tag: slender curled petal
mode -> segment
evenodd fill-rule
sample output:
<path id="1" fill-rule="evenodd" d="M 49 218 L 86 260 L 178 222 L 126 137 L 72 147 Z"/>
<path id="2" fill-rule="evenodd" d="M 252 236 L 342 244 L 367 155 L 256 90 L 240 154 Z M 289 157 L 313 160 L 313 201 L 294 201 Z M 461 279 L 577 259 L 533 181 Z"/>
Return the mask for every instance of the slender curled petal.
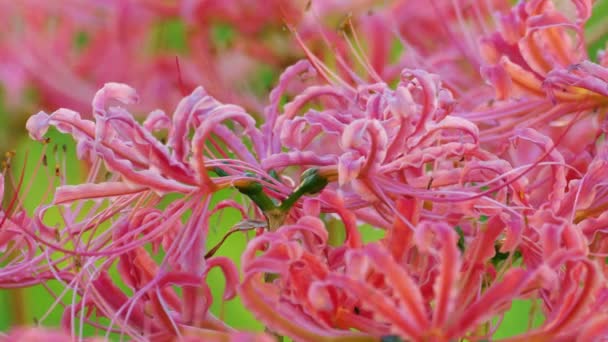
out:
<path id="1" fill-rule="evenodd" d="M 352 152 L 349 152 L 342 155 L 338 163 L 339 185 L 342 186 L 355 180 L 359 175 L 363 166 L 364 162 L 364 157 L 356 154 Z"/>
<path id="2" fill-rule="evenodd" d="M 527 141 L 539 147 L 545 157 L 556 162 L 554 166 L 551 167 L 553 179 L 551 189 L 548 193 L 547 197 L 552 209 L 556 211 L 559 209 L 560 203 L 564 199 L 566 184 L 566 174 L 562 165 L 565 163 L 563 156 L 555 148 L 552 141 L 547 137 L 532 129 L 522 129 L 517 132 L 515 138 L 517 140 Z M 527 156 L 523 158 L 530 158 Z"/>
<path id="3" fill-rule="evenodd" d="M 98 154 L 105 162 L 109 170 L 123 176 L 127 182 L 137 185 L 144 185 L 160 192 L 173 192 L 188 193 L 197 189 L 194 186 L 181 183 L 172 179 L 165 178 L 156 171 L 152 170 L 137 170 L 134 166 L 132 162 L 126 159 L 119 158 L 112 149 L 102 146 L 98 146 L 96 150 Z"/>
<path id="4" fill-rule="evenodd" d="M 101 184 L 93 184 L 91 183 L 73 186 L 66 185 L 57 189 L 54 199 L 54 204 L 61 204 L 79 200 L 111 197 L 145 191 L 147 188 L 143 186 L 136 186 L 121 182 L 108 182 Z"/>
<path id="5" fill-rule="evenodd" d="M 93 112 L 98 115 L 105 115 L 107 107 L 111 101 L 117 101 L 123 104 L 135 104 L 139 99 L 135 89 L 125 84 L 117 83 L 106 83 L 95 95 L 92 101 Z"/>
<path id="6" fill-rule="evenodd" d="M 191 94 L 180 101 L 173 114 L 173 120 L 169 132 L 168 144 L 174 147 L 173 153 L 176 159 L 182 162 L 186 162 L 186 159 L 190 151 L 190 145 L 188 139 L 188 131 L 193 120 L 194 110 L 204 111 L 207 106 L 212 106 L 216 104 L 216 102 L 213 98 L 209 97 L 202 87 L 198 87 L 191 92 Z"/>
<path id="7" fill-rule="evenodd" d="M 238 284 L 238 272 L 230 259 L 226 258 L 218 257 L 207 260 L 205 273 L 207 273 L 214 267 L 219 267 L 222 271 L 226 280 L 226 284 L 224 293 L 223 298 L 225 300 L 230 300 L 236 296 L 236 288 Z"/>
<path id="8" fill-rule="evenodd" d="M 48 130 L 50 117 L 49 115 L 43 112 L 38 112 L 37 114 L 33 115 L 28 119 L 26 124 L 26 128 L 30 134 L 31 138 L 37 140 L 41 140 Z"/>
<path id="9" fill-rule="evenodd" d="M 451 130 L 458 130 L 472 138 L 474 145 L 478 143 L 479 130 L 477 126 L 468 120 L 456 117 L 447 117 L 435 124 L 428 126 L 424 135 L 421 136 L 417 139 L 413 139 L 409 148 L 414 148 L 428 144 L 428 140 L 434 141 L 437 139 L 436 135 L 441 134 L 445 135 L 444 131 Z M 447 136 L 442 138 L 447 140 Z M 460 136 L 458 140 L 463 140 Z"/>
<path id="10" fill-rule="evenodd" d="M 238 122 L 247 129 L 255 126 L 254 120 L 237 108 L 232 108 L 227 107 L 223 108 L 219 108 L 216 115 L 211 115 L 202 121 L 201 125 L 197 128 L 192 139 L 192 155 L 190 163 L 195 171 L 200 185 L 210 189 L 214 189 L 214 184 L 207 174 L 207 170 L 204 159 L 204 145 L 210 135 L 222 121 L 230 119 L 234 120 Z M 255 163 L 255 160 L 239 140 L 237 143 L 237 153 L 242 152 L 240 156 L 247 159 L 246 161 Z"/>
<path id="11" fill-rule="evenodd" d="M 505 68 L 504 68 L 499 65 L 494 65 L 492 66 L 486 66 L 482 67 L 481 72 L 484 78 L 488 84 L 492 85 L 495 91 L 495 96 L 497 100 L 504 100 L 509 98 L 512 93 L 512 88 L 513 84 L 511 79 Z"/>
<path id="12" fill-rule="evenodd" d="M 77 141 L 89 139 L 95 136 L 95 126 L 93 122 L 81 119 L 80 115 L 76 112 L 65 109 L 61 109 L 49 115 L 43 112 L 40 112 L 29 118 L 26 124 L 26 127 L 32 138 L 36 140 L 41 140 L 51 125 L 56 126 L 59 131 L 63 133 L 71 133 Z"/>
<path id="13" fill-rule="evenodd" d="M 430 324 L 427 316 L 423 298 L 419 288 L 417 288 L 413 279 L 387 254 L 385 250 L 376 245 L 367 245 L 366 249 L 370 259 L 376 268 L 385 267 L 383 273 L 385 273 L 390 286 L 394 288 L 399 300 L 404 303 L 404 311 L 416 321 L 417 326 L 427 330 Z"/>
<path id="14" fill-rule="evenodd" d="M 264 153 L 275 154 L 280 151 L 280 143 L 279 136 L 276 135 L 274 131 L 276 121 L 279 115 L 279 103 L 281 98 L 284 94 L 288 85 L 289 85 L 296 76 L 306 72 L 307 73 L 313 74 L 314 70 L 308 60 L 302 60 L 287 68 L 281 75 L 276 87 L 271 92 L 269 96 L 269 105 L 264 110 L 266 120 L 262 127 L 262 131 L 269 141 L 268 151 Z M 268 157 L 264 154 L 259 157 Z"/>
<path id="15" fill-rule="evenodd" d="M 154 110 L 147 116 L 143 124 L 144 129 L 151 132 L 159 131 L 165 129 L 169 129 L 171 126 L 171 122 L 170 118 L 166 115 L 164 111 L 160 110 Z"/>
<path id="16" fill-rule="evenodd" d="M 321 166 L 336 165 L 336 156 L 319 155 L 311 151 L 294 151 L 277 154 L 276 154 L 263 160 L 261 166 L 265 169 L 282 169 L 291 165 L 308 165 Z"/>
<path id="17" fill-rule="evenodd" d="M 306 89 L 302 94 L 298 95 L 295 99 L 284 106 L 284 111 L 280 119 L 284 117 L 284 119 L 293 119 L 299 110 L 307 103 L 316 98 L 323 96 L 329 96 L 335 99 L 341 103 L 348 103 L 345 93 L 344 95 L 340 90 L 335 88 L 331 86 L 314 86 Z"/>

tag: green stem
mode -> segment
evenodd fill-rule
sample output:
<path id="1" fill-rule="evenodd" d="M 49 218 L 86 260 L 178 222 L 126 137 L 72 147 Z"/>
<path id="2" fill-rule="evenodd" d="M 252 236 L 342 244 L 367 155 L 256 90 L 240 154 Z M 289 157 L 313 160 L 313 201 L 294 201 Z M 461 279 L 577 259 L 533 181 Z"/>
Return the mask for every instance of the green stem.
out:
<path id="1" fill-rule="evenodd" d="M 238 191 L 247 196 L 264 212 L 272 210 L 276 208 L 275 203 L 263 192 L 263 186 L 258 182 L 252 181 L 245 185 L 235 185 L 235 187 Z M 229 176 L 225 171 L 218 167 L 215 167 L 213 171 L 220 177 L 224 177 Z"/>
<path id="2" fill-rule="evenodd" d="M 287 211 L 304 195 L 310 195 L 315 194 L 323 190 L 328 183 L 327 179 L 319 174 L 319 169 L 313 168 L 305 171 L 302 175 L 302 180 L 300 184 L 281 204 L 279 208 L 283 211 Z"/>
<path id="3" fill-rule="evenodd" d="M 264 191 L 264 187 L 258 182 L 252 181 L 244 185 L 234 185 L 238 191 L 247 196 L 262 210 L 268 222 L 268 227 L 270 231 L 274 231 L 283 224 L 289 211 L 302 196 L 315 194 L 323 190 L 328 183 L 328 179 L 319 174 L 319 170 L 315 168 L 311 168 L 302 173 L 302 180 L 299 186 L 278 206 L 275 203 Z M 215 167 L 214 171 L 219 177 L 224 177 L 229 175 L 219 167 Z M 271 176 L 278 179 L 277 173 L 271 170 Z"/>

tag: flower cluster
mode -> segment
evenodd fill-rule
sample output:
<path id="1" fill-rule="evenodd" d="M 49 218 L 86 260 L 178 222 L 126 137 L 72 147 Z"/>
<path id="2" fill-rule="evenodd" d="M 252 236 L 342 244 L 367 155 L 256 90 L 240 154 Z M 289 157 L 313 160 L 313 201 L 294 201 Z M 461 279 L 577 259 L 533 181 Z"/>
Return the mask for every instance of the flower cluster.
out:
<path id="1" fill-rule="evenodd" d="M 0 216 L 0 288 L 24 287 L 56 279 L 65 289 L 55 302 L 63 304 L 62 332 L 22 329 L 5 336 L 9 341 L 46 335 L 56 340 L 84 337 L 85 327 L 92 327 L 101 338 L 126 337 L 134 340 L 271 341 L 284 335 L 296 341 L 477 341 L 493 339 L 514 300 L 529 300 L 544 320 L 513 336 L 511 341 L 594 340 L 608 337 L 608 269 L 604 258 L 608 255 L 608 188 L 603 176 L 608 172 L 605 113 L 608 106 L 608 62 L 602 53 L 596 63 L 586 56 L 584 26 L 592 14 L 591 0 L 560 1 L 532 0 L 512 5 L 507 1 L 430 0 L 430 6 L 401 1 L 386 4 L 327 2 L 270 1 L 269 13 L 261 13 L 245 1 L 147 1 L 90 5 L 70 12 L 62 42 L 83 24 L 94 33 L 87 52 L 76 58 L 87 71 L 80 75 L 61 63 L 47 72 L 36 72 L 35 49 L 25 49 L 24 68 L 48 80 L 40 82 L 76 99 L 75 108 L 36 113 L 25 124 L 31 137 L 47 146 L 50 127 L 74 138 L 77 157 L 87 164 L 87 180 L 71 185 L 61 176 L 51 204 L 40 204 L 31 216 L 20 209 L 22 179 L 6 177 L 17 190 Z M 278 69 L 295 57 L 250 40 L 285 24 L 280 38 L 301 49 L 306 57 L 284 69 L 264 104 L 243 101 L 248 95 L 235 90 L 225 69 L 212 67 L 233 58 L 232 52 L 219 52 L 195 39 L 212 28 L 197 24 L 215 19 L 228 22 L 245 37 L 238 53 L 270 59 Z M 183 17 L 193 55 L 180 61 L 186 89 L 155 84 L 174 81 L 166 73 L 153 71 L 148 60 L 136 70 L 123 54 L 138 56 L 137 39 L 146 36 L 156 17 Z M 237 330 L 210 309 L 214 303 L 238 299 L 266 329 L 257 332 Z M 81 105 L 91 88 L 79 76 L 95 74 L 119 81 L 125 75 L 130 84 L 109 81 L 93 95 L 90 110 Z M 249 239 L 237 260 L 221 255 L 226 239 L 237 232 Z M 166 92 L 161 108 L 172 106 L 177 95 L 197 83 L 203 84 L 178 101 L 172 114 L 149 107 L 156 91 Z M 353 14 L 337 32 L 325 23 L 346 6 L 353 6 Z M 88 19 L 98 10 L 121 24 L 117 33 Z M 44 40 L 48 12 L 27 17 L 42 31 L 30 38 Z M 93 62 L 98 53 L 115 51 L 118 67 Z M 241 221 L 226 231 L 217 222 L 218 215 L 235 215 Z M 222 294 L 213 293 L 210 273 L 221 271 L 224 285 Z M 362 232 L 368 226 L 383 233 L 371 242 Z M 113 34 L 122 38 L 117 46 L 105 44 Z M 403 44 L 405 49 L 394 56 L 393 44 Z M 204 59 L 212 66 L 195 68 Z M 46 169 L 46 156 L 38 167 Z"/>
<path id="2" fill-rule="evenodd" d="M 134 86 L 143 97 L 136 108 L 139 113 L 159 108 L 167 110 L 174 107 L 188 92 L 200 85 L 220 100 L 240 104 L 254 111 L 263 109 L 262 96 L 276 75 L 286 66 L 302 57 L 288 28 L 297 29 L 305 41 L 317 51 L 323 50 L 323 40 L 336 41 L 335 28 L 343 18 L 339 13 L 360 13 L 370 9 L 374 1 L 368 0 L 356 4 L 340 1 L 307 2 L 303 0 L 286 1 L 276 0 L 268 1 L 261 7 L 249 1 L 240 0 L 220 1 L 201 1 L 181 0 L 167 1 L 149 0 L 105 1 L 101 3 L 79 0 L 66 3 L 28 0 L 16 3 L 5 1 L 0 4 L 0 16 L 8 28 L 0 37 L 0 80 L 6 93 L 6 103 L 16 112 L 31 112 L 33 106 L 48 108 L 68 107 L 85 113 L 96 90 L 106 82 L 122 82 Z M 30 97 L 25 108 L 23 98 L 32 92 L 36 93 L 35 100 Z M 361 15 L 361 21 L 372 21 Z M 377 60 L 376 65 L 381 65 L 385 60 Z M 365 30 L 367 37 L 373 29 Z"/>

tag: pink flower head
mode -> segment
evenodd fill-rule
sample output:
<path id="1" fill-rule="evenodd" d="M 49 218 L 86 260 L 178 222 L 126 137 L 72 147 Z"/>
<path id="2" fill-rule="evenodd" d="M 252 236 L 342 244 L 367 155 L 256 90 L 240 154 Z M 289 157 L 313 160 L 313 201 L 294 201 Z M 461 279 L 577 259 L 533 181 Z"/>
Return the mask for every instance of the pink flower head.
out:
<path id="1" fill-rule="evenodd" d="M 479 130 L 472 122 L 451 114 L 456 103 L 450 91 L 446 90 L 437 76 L 421 70 L 405 70 L 400 81 L 394 90 L 384 83 L 367 84 L 354 88 L 335 78 L 333 83 L 309 86 L 279 111 L 273 103 L 278 99 L 292 72 L 305 65 L 298 64 L 287 71 L 271 96 L 271 104 L 266 112 L 267 120 L 261 129 L 270 147 L 261 163 L 262 168 L 284 175 L 296 164 L 302 169 L 314 167 L 330 182 L 323 193 L 339 194 L 348 209 L 356 210 L 360 218 L 378 227 L 389 227 L 395 219 L 395 199 L 402 196 L 410 196 L 428 203 L 418 209 L 423 217 L 453 219 L 455 223 L 464 216 L 477 217 L 480 212 L 497 214 L 489 208 L 501 208 L 505 200 L 524 204 L 527 200 L 522 191 L 522 184 L 509 163 L 479 146 Z M 328 80 L 335 76 L 321 64 L 316 64 L 319 74 Z M 321 195 L 324 210 L 331 212 L 336 210 Z M 493 190 L 480 191 L 485 186 Z M 496 197 L 487 196 L 494 192 Z"/>
<path id="2" fill-rule="evenodd" d="M 261 236 L 252 241 L 243 256 L 245 276 L 239 292 L 246 305 L 273 330 L 302 341 L 369 340 L 383 336 L 397 335 L 405 340 L 449 340 L 461 338 L 483 339 L 492 337 L 497 328 L 492 318 L 502 316 L 515 298 L 541 298 L 546 319 L 543 325 L 515 338 L 519 340 L 566 338 L 570 339 L 599 332 L 599 321 L 605 321 L 605 308 L 601 314 L 594 312 L 604 277 L 598 270 L 599 264 L 586 258 L 579 250 L 557 249 L 533 267 L 516 267 L 508 263 L 497 269 L 492 262 L 496 253 L 492 245 L 503 227 L 501 221 L 493 218 L 480 226 L 476 234 L 467 241 L 464 254 L 457 247 L 458 234 L 445 223 L 422 221 L 413 233 L 401 222 L 396 222 L 392 229 L 392 236 L 381 242 L 358 246 L 331 247 L 327 243 L 327 233 L 322 224 L 314 215 L 303 217 L 297 222 Z M 541 250 L 547 246 L 534 244 L 532 250 Z M 402 208 L 406 210 L 408 203 L 403 202 Z M 267 275 L 272 275 L 272 281 L 268 281 Z"/>
<path id="3" fill-rule="evenodd" d="M 488 35 L 483 40 L 482 52 L 486 62 L 481 71 L 485 78 L 496 89 L 495 99 L 479 104 L 477 109 L 461 115 L 480 125 L 482 129 L 481 140 L 502 149 L 507 141 L 519 128 L 533 128 L 551 137 L 569 162 L 580 164 L 576 159 L 582 151 L 590 147 L 587 143 L 580 144 L 581 139 L 591 144 L 601 132 L 596 113 L 597 108 L 603 106 L 606 91 L 599 85 L 605 83 L 600 76 L 589 76 L 589 70 L 599 70 L 603 68 L 590 62 L 585 51 L 584 25 L 591 13 L 591 1 L 569 1 L 559 2 L 540 0 L 519 3 L 508 12 L 501 13 L 498 17 L 499 27 L 498 31 Z"/>
<path id="4" fill-rule="evenodd" d="M 73 263 L 64 269 L 73 275 L 66 285 L 82 297 L 65 308 L 63 325 L 79 337 L 78 322 L 136 338 L 168 339 L 173 338 L 196 338 L 209 341 L 227 338 L 237 341 L 256 337 L 238 333 L 208 311 L 213 299 L 206 280 L 208 271 L 217 266 L 222 270 L 226 278 L 226 287 L 222 301 L 234 298 L 239 273 L 230 259 L 207 256 L 205 249 L 211 215 L 225 207 L 238 207 L 244 216 L 246 210 L 233 200 L 211 209 L 211 193 L 228 186 L 244 177 L 223 177 L 218 181 L 210 178 L 204 156 L 207 152 L 205 143 L 212 132 L 231 140 L 236 149 L 249 154 L 237 134 L 221 125 L 223 119 L 234 118 L 246 128 L 256 129 L 253 118 L 239 114 L 243 110 L 238 107 L 221 105 L 199 88 L 181 102 L 171 121 L 163 112 L 155 111 L 140 125 L 125 108 L 110 105 L 117 103 L 134 103 L 138 98 L 133 89 L 123 84 L 108 84 L 93 98 L 93 116 L 96 121 L 82 119 L 78 113 L 63 108 L 50 115 L 41 112 L 31 117 L 27 125 L 33 138 L 41 139 L 50 125 L 75 137 L 79 157 L 90 162 L 89 182 L 78 185 L 62 185 L 55 191 L 54 204 L 61 207 L 63 223 L 54 240 L 46 239 L 42 241 L 46 247 L 73 257 Z M 49 230 L 43 219 L 50 206 L 40 206 L 36 214 L 36 226 L 42 230 Z M 163 130 L 168 130 L 168 138 L 161 141 L 154 135 Z M 155 262 L 156 253 L 163 253 L 162 263 Z M 116 271 L 121 275 L 120 283 L 110 275 Z M 110 324 L 96 321 L 100 316 L 109 319 Z M 191 129 L 195 131 L 191 142 L 186 132 Z M 180 198 L 171 200 L 169 196 L 178 194 Z M 92 202 L 92 206 L 73 205 Z M 124 292 L 125 286 L 131 290 L 131 295 Z M 215 165 L 224 167 L 220 159 Z M 262 341 L 265 335 L 255 336 Z M 95 310 L 97 318 L 90 316 Z"/>

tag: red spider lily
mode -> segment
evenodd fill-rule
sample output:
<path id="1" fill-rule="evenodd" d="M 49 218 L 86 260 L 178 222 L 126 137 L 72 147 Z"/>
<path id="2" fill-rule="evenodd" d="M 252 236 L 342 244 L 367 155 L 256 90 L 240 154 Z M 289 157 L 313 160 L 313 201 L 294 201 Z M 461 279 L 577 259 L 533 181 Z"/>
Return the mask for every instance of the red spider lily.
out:
<path id="1" fill-rule="evenodd" d="M 129 103 L 138 99 L 131 87 L 119 84 L 107 84 L 93 100 L 95 122 L 82 119 L 77 113 L 62 109 L 50 115 L 41 112 L 31 118 L 27 125 L 33 137 L 41 139 L 50 124 L 76 137 L 78 156 L 91 162 L 89 183 L 74 186 L 62 184 L 55 194 L 54 203 L 61 207 L 63 226 L 54 239 L 37 239 L 46 248 L 64 253 L 73 259 L 72 263 L 60 270 L 71 273 L 72 278 L 65 281 L 65 285 L 81 297 L 64 310 L 64 326 L 80 337 L 79 324 L 87 324 L 114 333 L 126 334 L 135 339 L 165 340 L 175 338 L 193 338 L 205 340 L 249 340 L 255 337 L 264 340 L 264 335 L 248 335 L 237 332 L 207 311 L 213 299 L 205 279 L 207 272 L 216 265 L 224 271 L 227 283 L 223 301 L 234 297 L 238 274 L 233 263 L 227 259 L 208 257 L 205 248 L 211 215 L 224 207 L 241 207 L 235 201 L 229 201 L 210 209 L 211 193 L 239 181 L 247 181 L 247 177 L 224 177 L 218 180 L 210 179 L 202 154 L 210 127 L 200 121 L 221 119 L 222 115 L 209 117 L 209 112 L 218 107 L 226 112 L 226 118 L 235 117 L 246 127 L 255 128 L 253 118 L 238 114 L 239 107 L 221 105 L 198 88 L 177 107 L 173 123 L 160 111 L 152 112 L 142 126 L 124 108 L 108 106 L 114 101 Z M 237 142 L 231 145 L 246 151 L 240 138 L 219 124 L 214 131 Z M 43 221 L 49 205 L 37 208 L 35 226 L 42 231 L 50 230 Z M 168 143 L 162 142 L 153 135 L 159 130 L 169 128 Z M 161 211 L 161 201 L 167 201 L 167 193 L 182 195 Z M 145 247 L 165 256 L 158 265 L 151 252 Z M 120 283 L 111 277 L 112 270 L 117 270 L 123 278 Z M 191 143 L 184 132 L 192 128 L 196 131 Z M 102 164 L 117 176 L 105 178 Z M 106 325 L 98 321 L 102 317 L 112 320 Z M 120 285 L 127 286 L 132 293 L 126 294 Z M 86 200 L 92 200 L 92 206 L 83 206 Z M 190 159 L 191 153 L 200 157 Z M 215 165 L 224 167 L 220 160 Z"/>
<path id="2" fill-rule="evenodd" d="M 485 38 L 482 50 L 487 63 L 481 71 L 496 90 L 496 101 L 480 103 L 478 109 L 461 115 L 481 125 L 483 129 L 480 139 L 501 147 L 517 128 L 535 128 L 548 135 L 559 144 L 569 162 L 575 163 L 577 157 L 589 145 L 580 143 L 581 135 L 585 135 L 585 141 L 592 142 L 601 133 L 596 109 L 605 105 L 605 91 L 599 89 L 597 85 L 601 78 L 595 80 L 595 86 L 583 80 L 592 80 L 577 73 L 578 65 L 584 70 L 594 66 L 586 57 L 583 26 L 591 14 L 591 1 L 567 1 L 559 4 L 562 8 L 552 1 L 539 0 L 519 3 L 509 12 L 502 13 L 499 18 L 499 30 Z M 566 128 L 571 132 L 563 135 Z M 577 14 L 573 19 L 570 13 Z"/>
<path id="3" fill-rule="evenodd" d="M 399 220 L 393 228 L 391 237 L 380 243 L 362 245 L 347 245 L 334 248 L 327 245 L 327 234 L 322 223 L 313 215 L 252 240 L 243 257 L 245 278 L 240 288 L 240 295 L 256 316 L 274 330 L 303 341 L 350 340 L 372 341 L 381 336 L 396 335 L 409 340 L 429 340 L 446 341 L 459 338 L 480 339 L 492 337 L 496 328 L 491 319 L 504 313 L 515 298 L 542 298 L 547 319 L 541 326 L 511 340 L 534 340 L 571 339 L 598 331 L 598 323 L 587 320 L 599 313 L 592 311 L 604 278 L 598 270 L 599 264 L 587 259 L 581 250 L 564 248 L 549 250 L 541 263 L 532 267 L 514 267 L 495 269 L 490 261 L 495 253 L 492 243 L 502 229 L 499 220 L 490 219 L 467 244 L 464 254 L 457 249 L 457 233 L 444 223 L 420 222 L 413 233 Z M 270 282 L 264 280 L 264 274 L 272 274 L 275 279 Z M 535 243 L 534 248 L 541 249 L 548 247 Z M 410 204 L 402 201 L 403 210 Z"/>
<path id="4" fill-rule="evenodd" d="M 135 340 L 171 340 L 178 339 L 212 341 L 268 341 L 264 334 L 249 334 L 235 331 L 208 311 L 213 299 L 207 283 L 207 273 L 216 266 L 225 274 L 226 286 L 222 300 L 229 300 L 235 297 L 238 273 L 231 260 L 221 257 L 206 257 L 205 246 L 209 230 L 209 217 L 222 208 L 240 206 L 232 201 L 210 208 L 210 196 L 194 193 L 175 201 L 162 210 L 157 209 L 164 197 L 146 189 L 137 193 L 116 195 L 113 200 L 95 199 L 91 206 L 61 204 L 64 228 L 58 231 L 55 240 L 39 238 L 39 244 L 50 250 L 65 253 L 69 262 L 57 263 L 57 273 L 66 273 L 71 276 L 61 279 L 67 289 L 56 300 L 63 305 L 70 289 L 79 297 L 74 297 L 64 310 L 62 326 L 74 336 L 83 336 L 82 326 L 87 325 L 98 328 L 98 333 L 126 335 Z M 47 207 L 40 207 L 37 212 L 35 226 L 41 230 L 50 230 L 43 221 Z M 186 213 L 190 211 L 194 219 L 185 220 Z M 73 203 L 73 199 L 65 198 L 66 203 Z M 161 262 L 157 262 L 159 254 L 163 257 Z M 92 167 L 95 173 L 100 168 Z"/>

